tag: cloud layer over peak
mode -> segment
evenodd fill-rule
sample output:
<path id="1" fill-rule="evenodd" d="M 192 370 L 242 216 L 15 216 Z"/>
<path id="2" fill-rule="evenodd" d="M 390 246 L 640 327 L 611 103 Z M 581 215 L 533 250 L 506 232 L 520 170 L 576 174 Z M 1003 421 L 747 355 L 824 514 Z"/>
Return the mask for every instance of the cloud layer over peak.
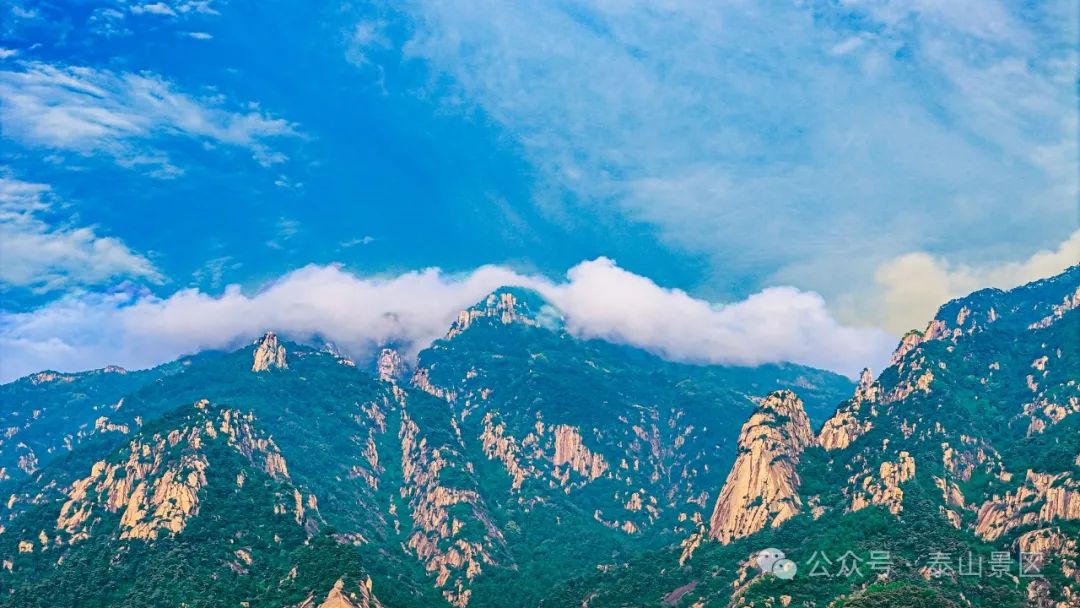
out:
<path id="1" fill-rule="evenodd" d="M 0 380 L 8 381 L 39 369 L 79 370 L 116 364 L 132 368 L 148 367 L 205 349 L 236 347 L 269 328 L 295 340 L 326 339 L 357 358 L 368 356 L 380 343 L 395 342 L 413 354 L 444 334 L 456 314 L 502 285 L 521 285 L 538 290 L 564 315 L 568 330 L 578 335 L 637 346 L 674 360 L 745 365 L 791 361 L 852 374 L 865 365 L 880 364 L 894 344 L 894 338 L 879 330 L 845 327 L 832 318 L 820 296 L 788 287 L 771 288 L 734 303 L 716 304 L 693 298 L 681 291 L 662 288 L 647 278 L 623 270 L 610 260 L 603 258 L 580 263 L 570 270 L 565 281 L 555 282 L 491 265 L 457 276 L 430 269 L 389 277 L 359 277 L 336 266 L 308 266 L 285 275 L 254 294 L 245 294 L 235 285 L 216 296 L 189 288 L 164 299 L 139 291 L 73 294 L 33 311 L 0 315 L 0 347 L 6 355 L 0 365 Z"/>
<path id="2" fill-rule="evenodd" d="M 649 279 L 624 270 L 606 258 L 580 263 L 569 271 L 567 283 L 543 286 L 540 290 L 566 315 L 567 327 L 575 334 L 638 346 L 673 360 L 746 365 L 785 361 L 801 363 L 852 375 L 867 365 L 879 369 L 895 342 L 895 338 L 879 330 L 845 326 L 833 319 L 821 295 L 789 287 L 770 287 L 734 303 L 719 304 L 697 299 L 678 289 L 664 289 Z"/>

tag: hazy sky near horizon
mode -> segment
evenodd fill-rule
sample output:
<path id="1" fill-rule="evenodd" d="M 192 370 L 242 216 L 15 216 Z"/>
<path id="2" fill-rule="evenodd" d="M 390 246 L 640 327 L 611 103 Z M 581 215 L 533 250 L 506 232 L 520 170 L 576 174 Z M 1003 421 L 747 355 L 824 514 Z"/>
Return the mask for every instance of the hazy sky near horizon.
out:
<path id="1" fill-rule="evenodd" d="M 785 2 L 296 2 L 241 3 L 210 0 L 15 2 L 0 12 L 0 382 L 37 369 L 151 365 L 197 349 L 234 345 L 265 328 L 325 337 L 363 351 L 384 340 L 419 346 L 440 333 L 456 310 L 508 280 L 537 287 L 563 308 L 576 332 L 636 344 L 675 359 L 746 364 L 790 359 L 851 374 L 864 365 L 879 365 L 904 329 L 923 326 L 941 302 L 985 286 L 1008 287 L 1057 272 L 1080 260 L 1078 197 L 1077 3 L 1068 0 L 1033 3 L 990 0 Z"/>

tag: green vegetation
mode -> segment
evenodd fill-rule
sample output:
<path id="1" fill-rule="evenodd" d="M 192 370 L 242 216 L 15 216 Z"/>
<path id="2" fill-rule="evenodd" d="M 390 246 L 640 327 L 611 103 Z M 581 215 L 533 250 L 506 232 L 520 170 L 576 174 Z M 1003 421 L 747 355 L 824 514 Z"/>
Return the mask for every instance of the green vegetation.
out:
<path id="1" fill-rule="evenodd" d="M 1 508 L 0 558 L 12 564 L 0 570 L 0 607 L 291 606 L 321 601 L 338 580 L 357 594 L 368 583 L 387 608 L 447 605 L 442 594 L 461 580 L 471 593 L 470 608 L 518 606 L 589 607 L 727 605 L 776 606 L 785 595 L 795 607 L 1024 606 L 1028 582 L 1005 577 L 932 576 L 932 553 L 989 560 L 994 552 L 1016 551 L 1017 538 L 1048 523 L 1017 526 L 988 542 L 972 533 L 979 504 L 1023 486 L 1027 470 L 1077 478 L 1080 416 L 1051 420 L 1032 403 L 1066 403 L 1080 395 L 1080 314 L 1070 311 L 1046 326 L 1029 330 L 1080 284 L 1080 269 L 1009 293 L 989 290 L 946 304 L 937 315 L 949 332 L 964 318 L 959 337 L 926 341 L 878 378 L 880 395 L 908 392 L 903 398 L 866 404 L 856 413 L 873 424 L 845 450 L 806 449 L 796 464 L 803 510 L 791 520 L 725 546 L 707 540 L 680 566 L 681 542 L 707 520 L 736 453 L 736 436 L 758 398 L 783 387 L 797 391 L 817 427 L 853 392 L 849 380 L 792 364 L 744 368 L 670 363 L 637 349 L 570 337 L 530 291 L 514 291 L 538 326 L 479 316 L 465 332 L 433 344 L 418 360 L 436 397 L 404 380 L 397 387 L 315 349 L 288 343 L 288 369 L 252 373 L 252 346 L 232 353 L 209 353 L 143 372 L 78 374 L 60 379 L 24 379 L 0 388 L 0 423 L 16 430 L 0 444 L 0 464 L 10 473 L 0 489 L 15 498 Z M 178 442 L 160 455 L 166 464 L 197 454 L 208 463 L 197 510 L 180 533 L 149 540 L 120 538 L 122 510 L 94 503 L 86 537 L 58 545 L 57 517 L 75 481 L 87 477 L 97 462 L 126 463 L 134 440 L 210 425 L 224 408 L 252 415 L 252 439 L 279 450 L 289 474 L 271 474 L 263 458 L 218 436 L 192 448 Z M 878 505 L 851 512 L 853 493 L 903 450 L 916 461 L 915 476 L 903 482 L 899 516 Z M 794 580 L 758 575 L 748 559 L 771 545 L 799 565 Z M 1066 586 L 1078 587 L 1061 554 L 1043 564 L 1049 599 L 1059 602 Z M 947 504 L 936 478 L 957 484 L 967 507 Z M 861 566 L 842 576 L 811 576 L 825 555 L 833 575 L 846 563 Z M 1064 539 L 1080 537 L 1080 521 L 1051 522 Z M 562 431 L 564 460 L 555 465 L 554 429 Z M 515 490 L 508 460 L 522 466 L 521 487 Z M 888 576 L 868 564 L 888 552 Z M 930 371 L 929 391 L 913 388 L 913 380 Z M 477 558 L 469 580 L 463 546 Z M 943 444 L 955 450 L 957 462 L 946 465 Z M 959 529 L 942 514 L 948 508 L 959 514 Z M 492 444 L 495 428 L 513 443 Z M 34 551 L 19 552 L 19 541 L 33 541 Z M 296 495 L 301 497 L 306 514 L 295 516 Z M 1020 512 L 1036 512 L 1042 503 L 1035 499 Z M 442 565 L 448 583 L 436 587 Z"/>

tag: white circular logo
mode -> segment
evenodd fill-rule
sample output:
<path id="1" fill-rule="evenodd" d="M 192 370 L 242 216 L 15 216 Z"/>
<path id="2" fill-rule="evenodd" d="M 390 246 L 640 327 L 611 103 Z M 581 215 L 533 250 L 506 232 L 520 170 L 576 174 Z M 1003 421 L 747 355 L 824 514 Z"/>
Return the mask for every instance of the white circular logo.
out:
<path id="1" fill-rule="evenodd" d="M 764 573 L 772 574 L 781 579 L 786 580 L 793 579 L 797 571 L 797 566 L 795 562 L 786 558 L 784 552 L 778 549 L 770 547 L 759 551 L 756 557 L 756 562 L 759 569 Z"/>
<path id="2" fill-rule="evenodd" d="M 773 564 L 772 573 L 780 579 L 787 580 L 793 579 L 797 572 L 797 566 L 795 562 L 789 559 L 780 559 Z"/>
<path id="3" fill-rule="evenodd" d="M 756 561 L 759 568 L 762 572 L 771 573 L 774 566 L 778 561 L 784 559 L 785 555 L 781 550 L 774 548 L 767 548 L 760 551 L 757 556 Z"/>

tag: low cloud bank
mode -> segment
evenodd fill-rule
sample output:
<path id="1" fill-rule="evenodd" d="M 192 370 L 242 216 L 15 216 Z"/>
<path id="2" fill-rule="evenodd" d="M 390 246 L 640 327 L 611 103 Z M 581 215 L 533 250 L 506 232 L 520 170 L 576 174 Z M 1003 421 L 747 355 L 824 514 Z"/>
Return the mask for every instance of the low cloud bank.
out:
<path id="1" fill-rule="evenodd" d="M 576 334 L 639 346 L 672 360 L 749 365 L 784 361 L 804 364 L 853 375 L 868 365 L 879 370 L 896 344 L 896 338 L 876 328 L 843 326 L 832 316 L 820 295 L 790 287 L 770 287 L 738 302 L 718 304 L 695 298 L 680 290 L 662 288 L 649 279 L 621 269 L 608 259 L 601 259 L 578 264 L 567 273 L 568 281 L 541 290 L 565 315 L 569 329 Z"/>
<path id="2" fill-rule="evenodd" d="M 491 265 L 460 275 L 430 269 L 389 277 L 360 277 L 335 266 L 308 266 L 287 274 L 252 295 L 233 285 L 217 296 L 189 288 L 161 298 L 140 290 L 74 294 L 27 313 L 0 313 L 0 381 L 6 382 L 41 369 L 73 371 L 115 364 L 130 368 L 144 368 L 206 349 L 237 347 L 269 328 L 295 340 L 327 339 L 358 359 L 369 355 L 381 344 L 394 341 L 412 355 L 445 333 L 457 313 L 502 285 L 520 285 L 538 290 L 563 314 L 568 329 L 577 335 L 633 345 L 674 360 L 749 365 L 788 360 L 853 375 L 864 365 L 879 366 L 895 344 L 895 338 L 878 329 L 843 326 L 830 315 L 821 296 L 789 287 L 772 287 L 733 304 L 716 304 L 691 297 L 683 291 L 662 288 L 649 279 L 623 270 L 610 260 L 602 258 L 577 264 L 560 283 Z"/>

